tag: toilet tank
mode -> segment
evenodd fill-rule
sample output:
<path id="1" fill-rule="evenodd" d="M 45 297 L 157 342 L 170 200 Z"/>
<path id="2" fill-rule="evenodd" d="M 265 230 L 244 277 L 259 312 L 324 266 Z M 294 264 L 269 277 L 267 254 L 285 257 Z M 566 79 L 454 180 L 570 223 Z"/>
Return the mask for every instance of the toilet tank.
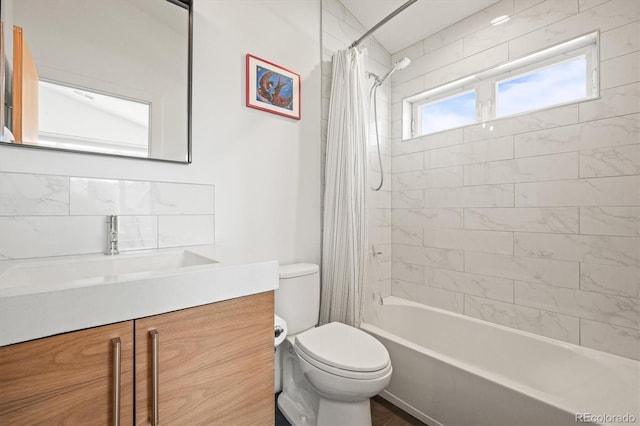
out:
<path id="1" fill-rule="evenodd" d="M 281 265 L 279 269 L 279 287 L 275 292 L 275 313 L 286 321 L 289 335 L 295 334 L 315 326 L 318 322 L 320 299 L 320 290 L 319 269 L 318 265 L 306 263 L 298 263 L 300 264 Z"/>

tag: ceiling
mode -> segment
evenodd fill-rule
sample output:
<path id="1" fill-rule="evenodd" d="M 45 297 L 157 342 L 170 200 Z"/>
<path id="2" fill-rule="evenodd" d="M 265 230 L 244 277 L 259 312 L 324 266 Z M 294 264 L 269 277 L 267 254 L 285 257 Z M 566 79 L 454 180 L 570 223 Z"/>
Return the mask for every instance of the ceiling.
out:
<path id="1" fill-rule="evenodd" d="M 420 0 L 402 12 L 375 32 L 374 37 L 392 54 L 421 40 L 499 1 L 500 0 Z M 368 29 L 372 27 L 389 14 L 406 2 L 406 0 L 340 0 L 345 7 Z"/>

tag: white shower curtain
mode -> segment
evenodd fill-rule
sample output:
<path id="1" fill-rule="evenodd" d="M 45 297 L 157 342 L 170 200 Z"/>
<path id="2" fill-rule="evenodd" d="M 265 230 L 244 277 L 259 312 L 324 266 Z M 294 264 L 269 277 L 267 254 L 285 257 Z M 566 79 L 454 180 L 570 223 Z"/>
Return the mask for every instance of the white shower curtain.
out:
<path id="1" fill-rule="evenodd" d="M 335 321 L 358 326 L 360 321 L 362 294 L 366 278 L 367 252 L 367 232 L 366 195 L 368 190 L 367 175 L 367 102 L 362 53 L 355 48 L 336 52 L 333 57 L 333 74 L 328 123 L 325 177 L 322 266 L 322 285 L 320 323 Z"/>

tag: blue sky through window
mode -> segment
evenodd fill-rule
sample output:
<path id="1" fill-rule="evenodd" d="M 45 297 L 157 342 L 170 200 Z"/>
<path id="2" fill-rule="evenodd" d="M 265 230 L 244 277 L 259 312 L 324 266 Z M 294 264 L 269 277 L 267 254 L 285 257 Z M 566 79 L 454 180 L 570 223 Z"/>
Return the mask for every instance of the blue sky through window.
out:
<path id="1" fill-rule="evenodd" d="M 476 102 L 476 95 L 475 91 L 471 91 L 452 97 L 421 106 L 421 128 L 422 134 L 426 134 L 471 124 L 476 121 L 476 114 L 475 110 Z"/>
<path id="2" fill-rule="evenodd" d="M 586 98 L 587 83 L 586 60 L 585 56 L 581 56 L 574 59 L 540 70 L 499 83 L 497 87 L 497 107 L 496 116 L 500 117 L 533 110 Z"/>

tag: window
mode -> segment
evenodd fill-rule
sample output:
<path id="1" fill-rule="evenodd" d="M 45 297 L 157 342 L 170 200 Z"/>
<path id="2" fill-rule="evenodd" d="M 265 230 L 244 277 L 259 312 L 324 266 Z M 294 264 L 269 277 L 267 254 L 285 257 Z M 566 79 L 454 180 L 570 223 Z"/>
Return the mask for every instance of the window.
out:
<path id="1" fill-rule="evenodd" d="M 403 139 L 408 139 L 476 123 L 594 98 L 598 96 L 597 59 L 597 33 L 593 33 L 527 56 L 466 77 L 405 99 L 403 103 Z"/>
<path id="2" fill-rule="evenodd" d="M 443 130 L 475 123 L 475 114 L 476 94 L 474 90 L 466 93 L 455 95 L 439 100 L 427 103 L 420 106 L 420 127 L 422 134 L 434 133 Z"/>
<path id="3" fill-rule="evenodd" d="M 583 99 L 587 97 L 587 70 L 585 54 L 579 57 L 544 68 L 529 72 L 519 76 L 498 82 L 496 88 L 496 117 L 502 117 Z"/>
<path id="4" fill-rule="evenodd" d="M 68 149 L 79 149 L 85 151 L 144 157 L 148 157 L 150 129 L 150 103 L 105 93 L 101 93 L 84 88 L 51 81 L 39 80 L 39 136 L 38 145 Z"/>

